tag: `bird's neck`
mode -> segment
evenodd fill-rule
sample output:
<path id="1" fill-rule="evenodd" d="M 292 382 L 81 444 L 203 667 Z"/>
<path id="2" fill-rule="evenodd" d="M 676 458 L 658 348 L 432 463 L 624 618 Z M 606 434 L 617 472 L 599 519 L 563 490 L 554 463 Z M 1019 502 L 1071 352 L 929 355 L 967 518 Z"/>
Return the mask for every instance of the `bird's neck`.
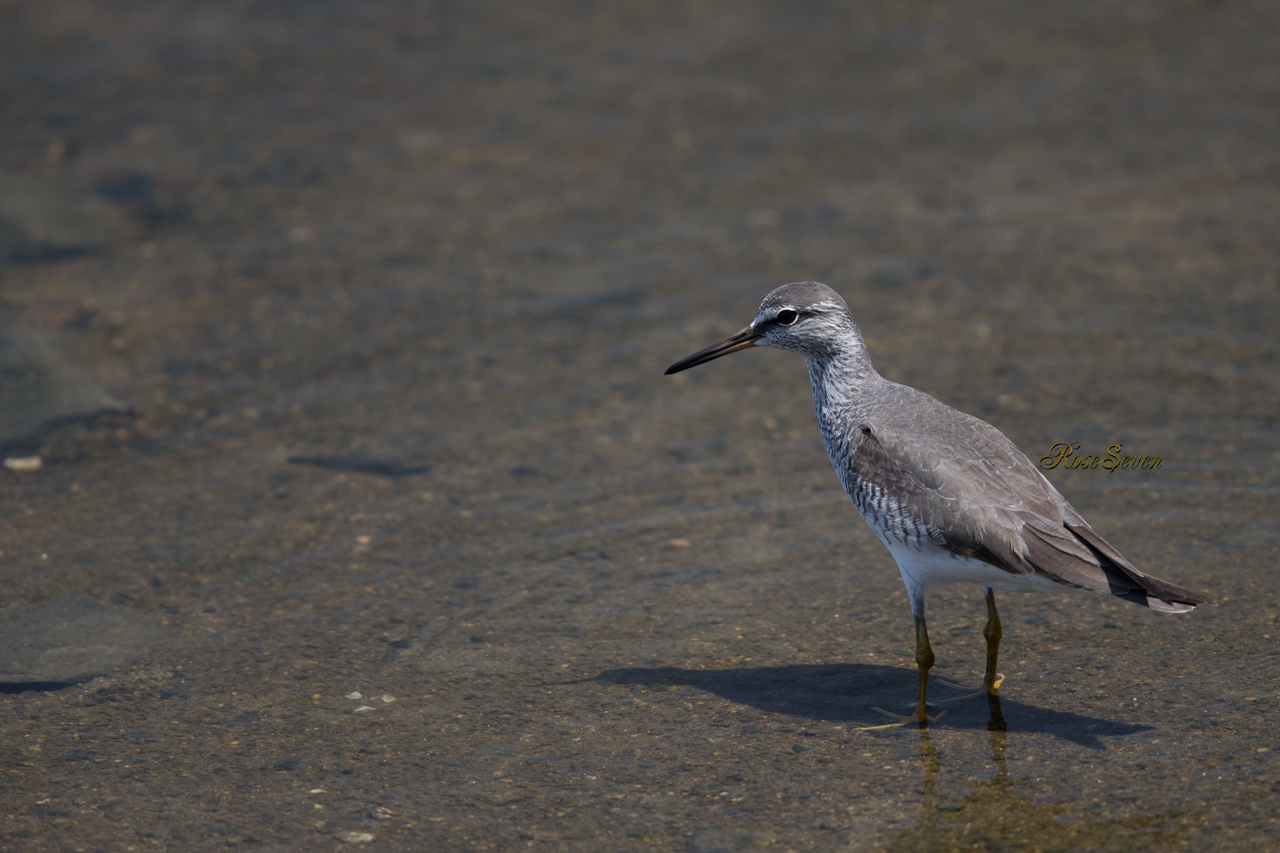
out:
<path id="1" fill-rule="evenodd" d="M 836 411 L 856 412 L 872 386 L 883 381 L 872 365 L 869 355 L 861 336 L 855 328 L 834 351 L 820 356 L 807 357 L 806 361 L 813 389 L 815 410 L 820 423 L 828 422 Z"/>

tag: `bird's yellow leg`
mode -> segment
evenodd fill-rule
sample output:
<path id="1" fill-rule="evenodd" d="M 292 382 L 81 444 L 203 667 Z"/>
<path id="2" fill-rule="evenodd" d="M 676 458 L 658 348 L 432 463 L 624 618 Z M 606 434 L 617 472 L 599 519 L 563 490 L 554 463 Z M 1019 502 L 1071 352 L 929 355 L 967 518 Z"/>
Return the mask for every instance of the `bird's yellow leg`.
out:
<path id="1" fill-rule="evenodd" d="M 1001 624 L 995 601 L 993 589 L 984 587 L 988 618 L 983 634 L 986 641 L 986 671 L 984 681 L 984 685 L 989 695 L 997 695 L 998 689 L 1005 677 L 996 671 L 999 645 L 1002 635 Z"/>
<path id="2" fill-rule="evenodd" d="M 928 636 L 926 623 L 924 617 L 917 617 L 915 621 L 916 635 L 916 660 L 918 667 L 918 702 L 916 712 L 920 723 L 928 722 L 926 711 L 926 701 L 928 674 L 935 662 L 935 658 Z"/>
<path id="3" fill-rule="evenodd" d="M 985 694 L 991 696 L 998 696 L 998 690 L 1005 677 L 996 671 L 999 645 L 1002 635 L 1001 625 L 995 602 L 993 589 L 984 587 L 987 610 L 987 621 L 983 631 L 986 647 L 986 669 L 983 685 L 976 689 L 949 681 L 941 681 L 948 686 L 974 691 L 962 696 L 944 700 L 948 703 L 962 700 Z"/>
<path id="4" fill-rule="evenodd" d="M 866 730 L 887 728 L 915 723 L 924 726 L 939 719 L 945 711 L 938 714 L 931 718 L 927 715 L 927 706 L 926 701 L 928 674 L 935 662 L 935 657 L 930 644 L 925 619 L 918 615 L 915 619 L 916 635 L 916 659 L 918 670 L 918 699 L 916 709 L 909 715 L 899 715 L 877 707 L 872 709 L 894 719 L 894 723 L 871 727 Z"/>

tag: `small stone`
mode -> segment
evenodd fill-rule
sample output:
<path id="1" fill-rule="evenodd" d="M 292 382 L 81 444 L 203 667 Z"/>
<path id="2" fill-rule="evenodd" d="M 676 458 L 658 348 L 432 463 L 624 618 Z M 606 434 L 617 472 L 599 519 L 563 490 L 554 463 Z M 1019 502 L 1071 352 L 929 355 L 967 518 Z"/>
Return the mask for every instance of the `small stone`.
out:
<path id="1" fill-rule="evenodd" d="M 4 460 L 4 468 L 18 472 L 30 472 L 40 470 L 43 465 L 42 458 L 38 455 L 34 456 L 22 457 L 9 457 Z"/>
<path id="2" fill-rule="evenodd" d="M 379 820 L 385 820 L 390 819 L 395 815 L 389 808 L 382 806 L 378 806 L 371 810 L 369 815 L 372 819 Z"/>
<path id="3" fill-rule="evenodd" d="M 355 831 L 336 832 L 335 836 L 340 840 L 349 843 L 367 843 L 373 841 L 374 837 L 371 833 Z"/>
<path id="4" fill-rule="evenodd" d="M 354 713 L 366 712 L 375 710 L 373 706 L 363 705 L 358 707 L 354 711 Z"/>
<path id="5" fill-rule="evenodd" d="M 379 698 L 384 703 L 390 703 L 396 701 L 396 697 L 388 694 L 385 694 Z"/>
<path id="6" fill-rule="evenodd" d="M 354 691 L 345 695 L 344 698 L 351 700 L 359 700 L 363 698 L 363 696 L 359 691 Z"/>

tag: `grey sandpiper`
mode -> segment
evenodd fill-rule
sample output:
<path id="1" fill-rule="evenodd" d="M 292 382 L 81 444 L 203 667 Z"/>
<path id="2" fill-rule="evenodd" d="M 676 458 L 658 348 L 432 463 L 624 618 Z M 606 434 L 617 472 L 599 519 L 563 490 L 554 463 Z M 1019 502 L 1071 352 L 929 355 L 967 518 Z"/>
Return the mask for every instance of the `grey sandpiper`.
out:
<path id="1" fill-rule="evenodd" d="M 982 584 L 987 605 L 985 692 L 994 697 L 1004 677 L 996 672 L 1001 629 L 993 591 L 1049 591 L 1070 588 L 1108 594 L 1168 614 L 1217 604 L 1211 597 L 1142 573 L 1090 527 L 1025 455 L 1001 431 L 918 390 L 883 379 L 873 367 L 859 329 L 840 295 L 824 284 L 805 282 L 786 284 L 767 295 L 749 327 L 670 366 L 667 375 L 758 345 L 803 355 L 811 378 L 816 416 L 832 465 L 857 509 L 895 559 L 908 592 L 915 624 L 918 697 L 914 713 L 900 720 L 928 724 L 926 697 L 928 673 L 934 662 L 926 625 L 926 598 L 940 584 L 962 582 Z"/>

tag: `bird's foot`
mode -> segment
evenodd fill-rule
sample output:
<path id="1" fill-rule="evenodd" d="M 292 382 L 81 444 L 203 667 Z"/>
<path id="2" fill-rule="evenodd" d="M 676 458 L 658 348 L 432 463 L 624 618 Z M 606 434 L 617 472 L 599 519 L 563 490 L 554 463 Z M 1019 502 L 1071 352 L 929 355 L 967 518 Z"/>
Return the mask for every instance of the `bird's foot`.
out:
<path id="1" fill-rule="evenodd" d="M 955 689 L 970 691 L 963 695 L 939 701 L 939 705 L 956 702 L 980 696 L 998 695 L 998 689 L 1004 681 L 1005 675 L 997 673 L 991 684 L 984 683 L 976 687 L 972 685 L 966 685 L 940 678 L 934 679 L 939 683 Z"/>
<path id="2" fill-rule="evenodd" d="M 861 727 L 863 731 L 879 730 L 916 724 L 923 726 L 936 722 L 947 712 L 944 710 L 940 711 L 930 718 L 918 705 L 915 710 L 906 715 L 900 715 L 877 707 L 871 709 L 896 721 L 877 726 Z"/>

